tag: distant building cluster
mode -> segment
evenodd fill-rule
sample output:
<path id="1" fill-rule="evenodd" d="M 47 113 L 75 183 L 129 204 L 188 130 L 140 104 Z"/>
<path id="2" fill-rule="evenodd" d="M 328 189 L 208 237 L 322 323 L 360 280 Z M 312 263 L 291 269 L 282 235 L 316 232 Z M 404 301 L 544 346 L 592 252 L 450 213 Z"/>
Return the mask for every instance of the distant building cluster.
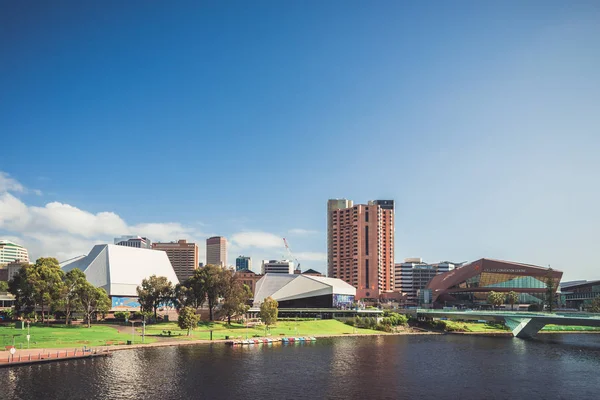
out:
<path id="1" fill-rule="evenodd" d="M 395 200 L 372 200 L 360 205 L 348 199 L 329 199 L 327 203 L 327 265 L 321 268 L 327 275 L 316 269 L 300 270 L 300 262 L 292 255 L 286 239 L 282 238 L 282 246 L 287 250 L 289 259 L 262 259 L 259 271 L 253 271 L 252 257 L 239 254 L 233 266 L 227 263 L 228 241 L 223 235 L 206 238 L 206 259 L 200 261 L 198 244 L 183 239 L 154 243 L 146 236 L 128 235 L 114 238 L 114 244 L 99 244 L 93 247 L 87 255 L 74 258 L 61 263 L 62 270 L 81 269 L 92 283 L 107 290 L 113 301 L 113 309 L 134 309 L 138 306 L 136 289 L 143 279 L 153 274 L 167 277 L 174 284 L 191 278 L 197 269 L 210 264 L 234 270 L 236 277 L 254 293 L 254 307 L 259 306 L 266 296 L 274 297 L 282 307 L 302 314 L 302 308 L 334 308 L 343 310 L 386 303 L 402 307 L 457 307 L 462 308 L 489 307 L 488 298 L 491 291 L 503 293 L 514 292 L 518 294 L 518 308 L 527 308 L 530 304 L 543 305 L 549 289 L 557 293 L 557 305 L 574 309 L 585 309 L 595 297 L 600 297 L 600 281 L 577 281 L 560 283 L 563 272 L 528 264 L 483 258 L 469 263 L 445 261 L 429 263 L 420 258 L 406 258 L 401 262 L 395 262 Z M 0 280 L 9 281 L 22 266 L 30 262 L 27 248 L 7 240 L 0 240 Z"/>

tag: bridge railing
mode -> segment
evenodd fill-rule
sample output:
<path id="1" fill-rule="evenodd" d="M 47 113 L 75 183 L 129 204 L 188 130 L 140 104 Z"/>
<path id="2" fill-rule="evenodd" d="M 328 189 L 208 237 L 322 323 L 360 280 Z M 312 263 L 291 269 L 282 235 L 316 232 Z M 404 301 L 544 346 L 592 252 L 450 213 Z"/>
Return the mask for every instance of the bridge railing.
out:
<path id="1" fill-rule="evenodd" d="M 596 319 L 600 319 L 600 314 L 590 313 L 585 313 L 577 312 L 579 313 L 559 312 L 539 312 L 495 310 L 467 310 L 445 309 L 417 309 L 416 312 L 422 314 L 445 314 L 468 315 L 472 314 L 506 316 L 514 316 L 525 317 L 530 316 L 547 317 L 551 316 L 553 317 L 576 318 Z"/>

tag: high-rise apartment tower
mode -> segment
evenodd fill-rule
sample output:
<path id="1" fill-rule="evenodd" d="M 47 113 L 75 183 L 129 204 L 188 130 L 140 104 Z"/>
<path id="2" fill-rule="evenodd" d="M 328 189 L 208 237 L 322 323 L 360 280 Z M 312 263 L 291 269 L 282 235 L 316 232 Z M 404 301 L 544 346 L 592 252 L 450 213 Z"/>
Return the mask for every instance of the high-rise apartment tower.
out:
<path id="1" fill-rule="evenodd" d="M 327 213 L 328 225 L 328 276 L 341 279 L 357 288 L 356 299 L 378 299 L 381 292 L 390 292 L 394 290 L 394 200 L 378 200 L 370 201 L 366 204 L 353 205 L 352 201 L 344 199 L 334 199 L 328 201 Z"/>

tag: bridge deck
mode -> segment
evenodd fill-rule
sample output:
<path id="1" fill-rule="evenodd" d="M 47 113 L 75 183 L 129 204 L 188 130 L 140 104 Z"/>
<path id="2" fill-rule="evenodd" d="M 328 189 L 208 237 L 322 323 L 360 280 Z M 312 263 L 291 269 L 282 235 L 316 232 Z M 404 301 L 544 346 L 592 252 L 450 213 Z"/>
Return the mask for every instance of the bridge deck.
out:
<path id="1" fill-rule="evenodd" d="M 515 337 L 532 337 L 546 325 L 551 324 L 556 325 L 585 326 L 600 327 L 600 315 L 596 314 L 566 313 L 543 313 L 521 312 L 491 311 L 464 311 L 442 310 L 415 310 L 418 317 L 442 318 L 468 320 L 483 320 L 500 322 L 504 322 L 512 331 Z"/>

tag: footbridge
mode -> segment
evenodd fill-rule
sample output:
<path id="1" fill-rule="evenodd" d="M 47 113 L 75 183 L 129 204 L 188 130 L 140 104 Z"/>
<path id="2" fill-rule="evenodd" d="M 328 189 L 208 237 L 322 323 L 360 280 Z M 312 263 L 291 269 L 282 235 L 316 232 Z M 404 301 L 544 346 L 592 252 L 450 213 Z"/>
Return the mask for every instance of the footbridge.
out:
<path id="1" fill-rule="evenodd" d="M 530 338 L 534 336 L 545 326 L 550 324 L 568 326 L 583 326 L 600 327 L 600 315 L 596 314 L 576 313 L 549 313 L 490 311 L 467 311 L 447 310 L 425 309 L 419 309 L 414 312 L 418 318 L 443 318 L 457 320 L 483 320 L 493 322 L 503 322 L 510 328 L 514 336 L 520 338 Z"/>

